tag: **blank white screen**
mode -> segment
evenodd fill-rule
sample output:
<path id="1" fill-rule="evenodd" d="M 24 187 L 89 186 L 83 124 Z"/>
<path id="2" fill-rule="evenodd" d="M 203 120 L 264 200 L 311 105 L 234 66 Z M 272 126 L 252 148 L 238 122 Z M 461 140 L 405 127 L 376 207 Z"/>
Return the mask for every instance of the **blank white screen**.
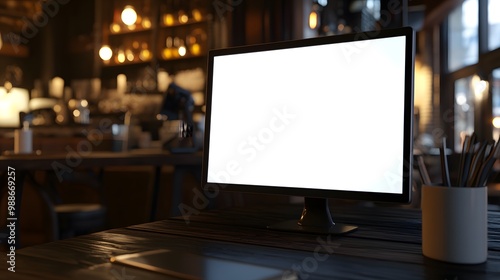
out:
<path id="1" fill-rule="evenodd" d="M 403 165 L 405 54 L 405 36 L 371 40 L 238 54 L 215 56 L 213 63 L 212 102 L 209 137 L 208 182 L 250 185 L 389 193 L 402 193 Z"/>

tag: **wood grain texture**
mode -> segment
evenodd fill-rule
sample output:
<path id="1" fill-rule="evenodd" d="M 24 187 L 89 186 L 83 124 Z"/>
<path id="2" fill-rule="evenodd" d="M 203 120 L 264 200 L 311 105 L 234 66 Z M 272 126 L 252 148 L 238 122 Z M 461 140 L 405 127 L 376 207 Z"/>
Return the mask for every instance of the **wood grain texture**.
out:
<path id="1" fill-rule="evenodd" d="M 489 211 L 489 257 L 486 263 L 478 265 L 457 265 L 436 261 L 423 257 L 421 253 L 420 211 L 416 209 L 388 208 L 333 208 L 336 220 L 349 222 L 359 226 L 359 230 L 344 236 L 326 236 L 273 231 L 265 228 L 267 224 L 295 217 L 298 206 L 286 206 L 273 209 L 263 207 L 208 211 L 191 216 L 189 225 L 181 218 L 160 221 L 112 230 L 22 249 L 16 252 L 16 273 L 9 273 L 4 266 L 6 259 L 5 254 L 0 255 L 0 279 L 121 279 L 168 279 L 161 275 L 143 270 L 110 263 L 109 258 L 113 256 L 161 248 L 250 264 L 281 269 L 285 275 L 294 269 L 302 279 L 500 279 L 500 211 Z"/>

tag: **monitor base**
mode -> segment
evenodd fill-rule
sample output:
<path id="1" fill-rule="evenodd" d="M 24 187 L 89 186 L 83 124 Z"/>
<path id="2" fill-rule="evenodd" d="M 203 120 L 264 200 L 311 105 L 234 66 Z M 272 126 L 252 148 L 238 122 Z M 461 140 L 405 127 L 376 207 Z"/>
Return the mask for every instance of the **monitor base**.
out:
<path id="1" fill-rule="evenodd" d="M 333 222 L 330 211 L 327 198 L 320 198 L 304 197 L 304 206 L 301 217 L 298 221 L 294 220 L 281 222 L 267 227 L 269 229 L 280 230 L 285 231 L 304 232 L 320 234 L 344 234 L 355 230 L 358 226 L 335 223 Z"/>
<path id="2" fill-rule="evenodd" d="M 303 226 L 299 225 L 297 220 L 291 220 L 267 226 L 268 229 L 274 230 L 294 232 L 308 233 L 319 234 L 325 234 L 340 235 L 348 233 L 353 231 L 357 229 L 357 226 L 337 223 L 330 227 Z"/>

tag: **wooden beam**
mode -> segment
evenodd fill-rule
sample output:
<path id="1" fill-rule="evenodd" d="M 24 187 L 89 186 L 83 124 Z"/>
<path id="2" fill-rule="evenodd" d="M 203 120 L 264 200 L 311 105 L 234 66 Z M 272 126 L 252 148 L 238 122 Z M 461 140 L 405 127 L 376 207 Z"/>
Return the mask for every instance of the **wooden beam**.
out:
<path id="1" fill-rule="evenodd" d="M 439 4 L 430 10 L 426 11 L 426 16 L 425 16 L 423 28 L 432 28 L 433 26 L 441 24 L 441 23 L 450 13 L 453 9 L 460 5 L 463 1 L 464 0 L 445 0 L 447 1 L 443 1 Z"/>

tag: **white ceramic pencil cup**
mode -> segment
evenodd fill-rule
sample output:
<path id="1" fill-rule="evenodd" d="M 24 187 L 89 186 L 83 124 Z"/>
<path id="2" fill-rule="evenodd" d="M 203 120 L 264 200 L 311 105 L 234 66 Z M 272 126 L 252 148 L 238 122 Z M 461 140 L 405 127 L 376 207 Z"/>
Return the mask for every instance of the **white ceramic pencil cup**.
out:
<path id="1" fill-rule="evenodd" d="M 424 256 L 434 259 L 453 263 L 466 264 L 478 264 L 486 261 L 488 252 L 487 211 L 487 187 L 454 187 L 432 186 L 422 185 L 422 192 L 421 204 L 422 212 L 422 250 Z"/>

